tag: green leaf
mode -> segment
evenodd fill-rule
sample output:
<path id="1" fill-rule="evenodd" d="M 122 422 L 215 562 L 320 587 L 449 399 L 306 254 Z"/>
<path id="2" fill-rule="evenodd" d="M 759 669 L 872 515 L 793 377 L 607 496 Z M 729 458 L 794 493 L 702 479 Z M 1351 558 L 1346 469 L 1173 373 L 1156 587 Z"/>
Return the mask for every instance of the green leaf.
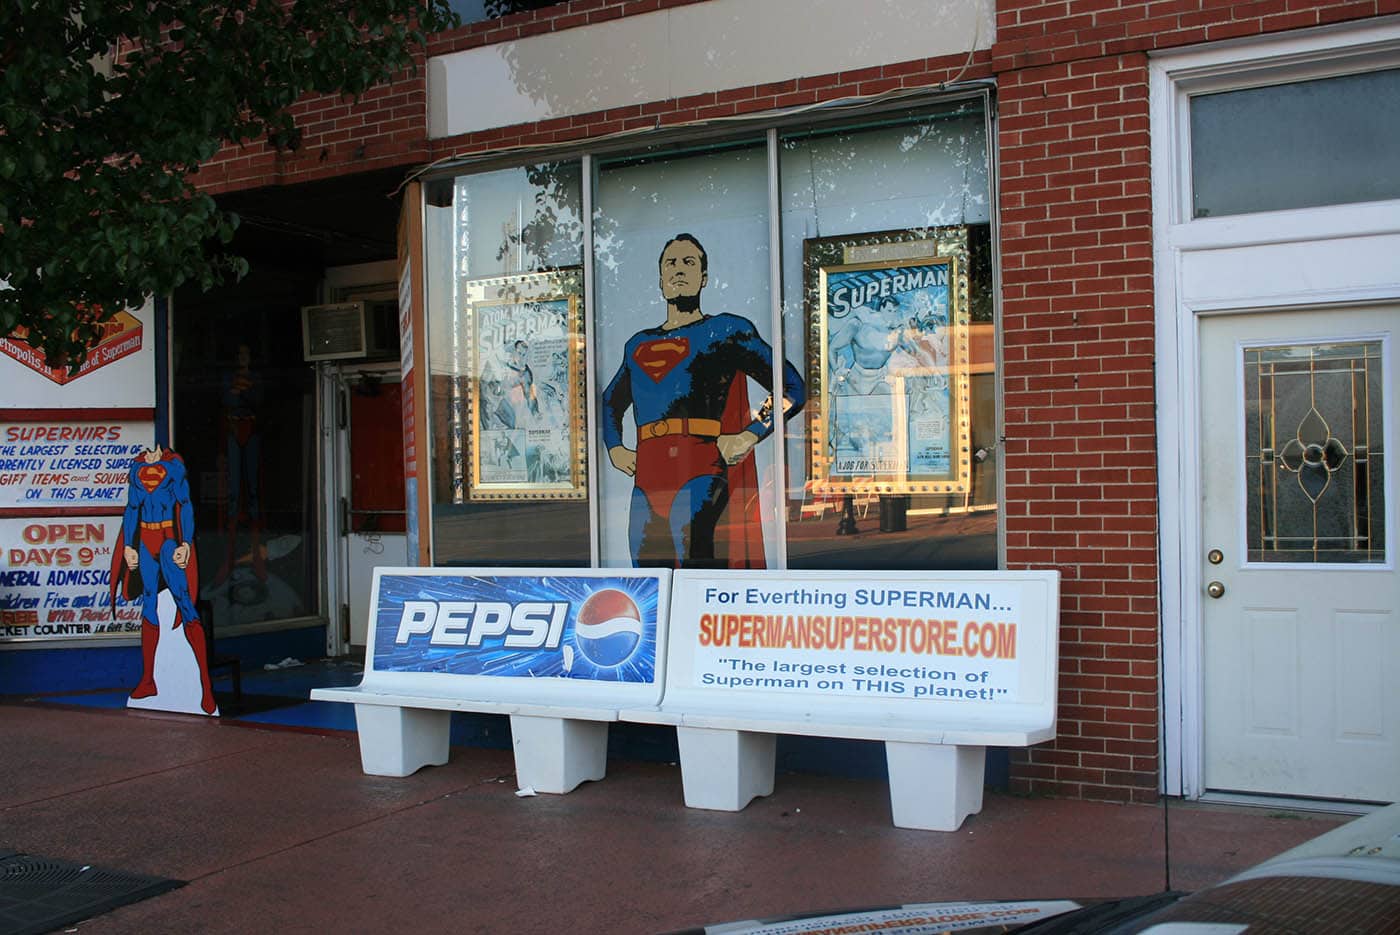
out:
<path id="1" fill-rule="evenodd" d="M 444 0 L 319 0 L 250 4 L 243 0 L 154 0 L 140 4 L 102 0 L 20 0 L 0 10 L 0 261 L 0 277 L 13 288 L 0 291 L 0 333 L 22 324 L 51 360 L 82 359 L 83 343 L 98 332 L 73 316 L 74 302 L 101 309 L 109 317 L 145 293 L 166 293 L 189 281 L 208 289 L 247 272 L 248 263 L 227 253 L 239 220 L 196 189 L 191 173 L 230 143 L 255 142 L 268 133 L 291 147 L 301 134 L 288 109 L 309 92 L 357 95 L 397 74 L 423 42 L 418 26 L 437 32 L 457 21 Z M 106 76 L 95 71 L 88 60 L 120 45 L 128 51 Z"/>

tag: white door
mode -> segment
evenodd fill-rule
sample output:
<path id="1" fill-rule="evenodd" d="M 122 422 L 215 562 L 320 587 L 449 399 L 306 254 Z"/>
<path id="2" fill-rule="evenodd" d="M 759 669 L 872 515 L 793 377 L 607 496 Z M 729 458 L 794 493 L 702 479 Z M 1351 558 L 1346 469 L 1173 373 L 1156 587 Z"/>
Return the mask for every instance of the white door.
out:
<path id="1" fill-rule="evenodd" d="M 338 493 L 338 529 L 343 573 L 342 640 L 350 646 L 362 647 L 366 643 L 373 571 L 375 567 L 401 567 L 408 564 L 400 380 L 397 369 L 344 369 L 338 445 L 342 464 Z"/>
<path id="2" fill-rule="evenodd" d="M 1200 330 L 1202 536 L 1200 561 L 1203 611 L 1204 777 L 1207 790 L 1385 802 L 1400 800 L 1400 584 L 1395 565 L 1395 469 L 1392 458 L 1399 369 L 1394 358 L 1400 308 L 1384 308 L 1224 315 L 1203 319 Z"/>

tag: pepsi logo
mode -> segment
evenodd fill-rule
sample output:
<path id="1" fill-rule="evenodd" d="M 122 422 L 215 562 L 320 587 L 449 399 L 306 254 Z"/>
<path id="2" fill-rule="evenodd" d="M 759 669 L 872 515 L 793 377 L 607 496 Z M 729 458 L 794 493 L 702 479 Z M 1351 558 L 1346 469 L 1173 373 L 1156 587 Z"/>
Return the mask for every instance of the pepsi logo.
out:
<path id="1" fill-rule="evenodd" d="M 578 651 L 592 663 L 601 668 L 611 668 L 624 662 L 633 655 L 642 640 L 643 628 L 640 611 L 630 596 L 620 590 L 609 588 L 594 592 L 584 603 L 578 614 L 574 629 L 574 638 Z"/>

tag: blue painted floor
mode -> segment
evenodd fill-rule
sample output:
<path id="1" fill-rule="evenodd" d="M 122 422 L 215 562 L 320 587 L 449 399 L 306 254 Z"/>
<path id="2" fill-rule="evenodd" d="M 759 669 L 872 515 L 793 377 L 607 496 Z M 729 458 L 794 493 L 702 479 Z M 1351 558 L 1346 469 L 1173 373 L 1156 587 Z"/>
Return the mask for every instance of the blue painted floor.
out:
<path id="1" fill-rule="evenodd" d="M 340 687 L 358 685 L 364 670 L 360 663 L 341 659 L 320 659 L 293 666 L 257 669 L 246 667 L 241 672 L 242 702 L 235 699 L 233 679 L 226 669 L 216 673 L 213 681 L 222 719 L 226 721 L 318 730 L 354 731 L 356 727 L 353 705 L 309 700 L 311 690 L 320 687 Z M 453 713 L 451 741 L 452 745 L 509 749 L 509 720 L 502 716 Z M 67 694 L 47 694 L 31 698 L 36 703 L 97 708 L 118 709 L 126 707 L 129 688 L 124 688 Z"/>
<path id="2" fill-rule="evenodd" d="M 355 730 L 353 707 L 344 704 L 309 701 L 310 690 L 317 687 L 338 687 L 358 684 L 362 675 L 362 665 L 344 660 L 321 659 L 294 666 L 256 669 L 246 666 L 241 673 L 242 703 L 235 698 L 233 677 L 226 669 L 215 673 L 214 687 L 223 718 L 229 720 L 335 730 Z M 108 690 L 39 696 L 35 700 L 41 703 L 117 709 L 126 706 L 129 687 Z"/>
<path id="3" fill-rule="evenodd" d="M 358 685 L 364 672 L 361 663 L 344 659 L 321 659 L 283 668 L 244 668 L 242 672 L 242 704 L 234 700 L 232 679 L 226 670 L 216 670 L 214 684 L 222 721 L 287 728 L 353 732 L 357 728 L 352 704 L 309 700 L 312 688 Z M 842 775 L 854 778 L 884 778 L 885 772 L 884 745 L 863 741 L 784 736 L 778 742 L 778 769 Z M 609 756 L 648 762 L 673 763 L 679 761 L 675 730 L 663 726 L 617 723 L 609 731 Z M 509 719 L 505 716 L 453 712 L 450 739 L 452 746 L 510 749 Z M 112 690 L 32 697 L 28 700 L 44 704 L 116 709 L 125 708 L 129 687 Z M 1005 751 L 989 751 L 988 782 L 995 788 L 1005 787 Z"/>

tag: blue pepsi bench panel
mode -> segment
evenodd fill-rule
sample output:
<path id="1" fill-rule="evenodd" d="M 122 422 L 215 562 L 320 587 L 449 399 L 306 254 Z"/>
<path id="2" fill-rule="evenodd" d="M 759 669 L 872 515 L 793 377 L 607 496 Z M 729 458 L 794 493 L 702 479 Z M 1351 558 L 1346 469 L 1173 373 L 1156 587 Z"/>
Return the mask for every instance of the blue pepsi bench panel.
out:
<path id="1" fill-rule="evenodd" d="M 605 775 L 607 728 L 622 707 L 656 706 L 662 694 L 670 571 L 524 569 L 380 568 L 374 572 L 365 674 L 360 686 L 312 691 L 312 699 L 354 704 L 363 770 L 372 775 L 405 776 L 424 766 L 446 764 L 451 711 L 509 715 L 519 785 L 532 791 L 562 793 Z"/>

